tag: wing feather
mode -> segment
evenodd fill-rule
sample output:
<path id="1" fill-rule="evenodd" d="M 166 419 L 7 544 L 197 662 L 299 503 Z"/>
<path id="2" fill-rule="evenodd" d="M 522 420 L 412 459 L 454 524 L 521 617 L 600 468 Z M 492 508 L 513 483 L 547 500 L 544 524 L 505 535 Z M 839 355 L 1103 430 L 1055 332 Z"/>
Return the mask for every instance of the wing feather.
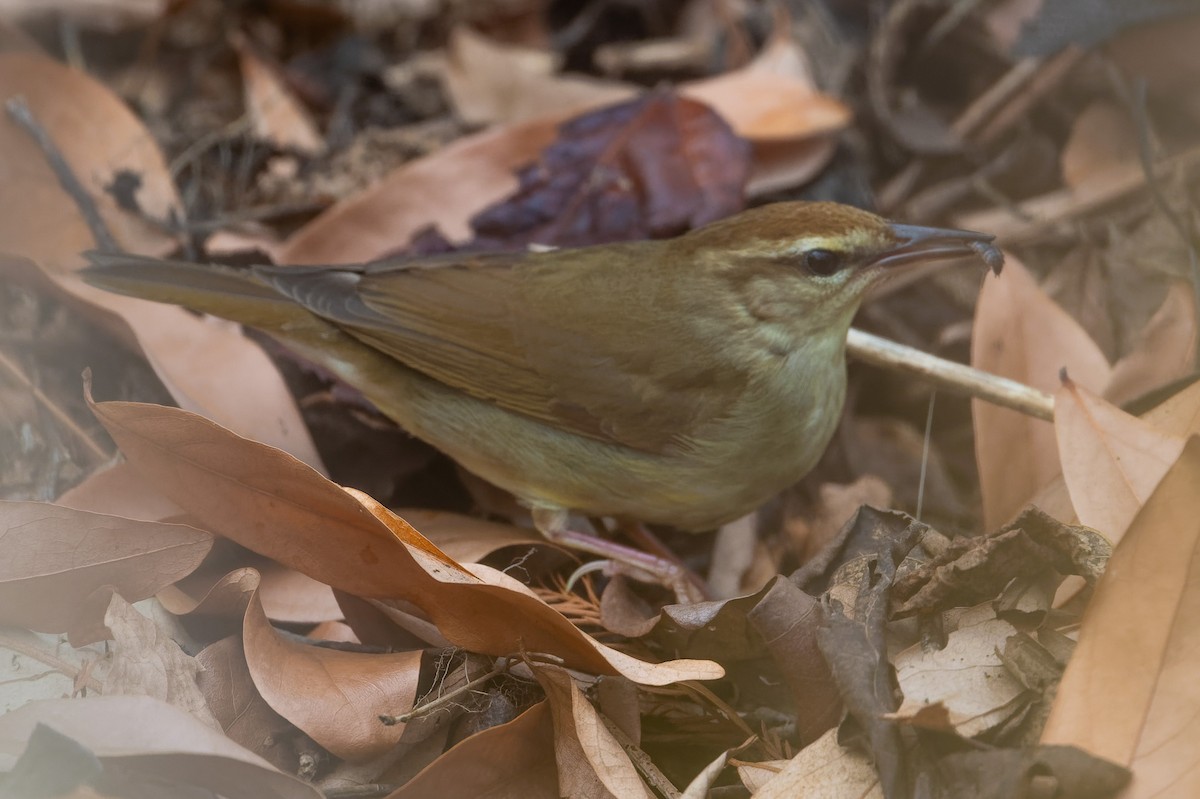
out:
<path id="1" fill-rule="evenodd" d="M 549 252 L 532 258 L 527 254 L 463 255 L 345 267 L 263 267 L 259 275 L 286 296 L 404 364 L 446 384 L 507 409 L 578 434 L 654 453 L 683 444 L 699 427 L 728 411 L 730 392 L 712 391 L 716 382 L 743 377 L 714 369 L 703 351 L 679 358 L 678 348 L 706 349 L 716 346 L 685 320 L 657 313 L 666 281 L 620 279 L 628 269 L 646 267 L 606 254 L 604 261 L 593 262 L 576 254 L 570 260 Z M 641 305 L 637 318 L 649 319 L 641 330 L 605 316 L 612 307 Z M 595 302 L 598 290 L 611 293 L 607 304 Z M 670 367 L 663 363 L 664 343 L 671 350 Z"/>

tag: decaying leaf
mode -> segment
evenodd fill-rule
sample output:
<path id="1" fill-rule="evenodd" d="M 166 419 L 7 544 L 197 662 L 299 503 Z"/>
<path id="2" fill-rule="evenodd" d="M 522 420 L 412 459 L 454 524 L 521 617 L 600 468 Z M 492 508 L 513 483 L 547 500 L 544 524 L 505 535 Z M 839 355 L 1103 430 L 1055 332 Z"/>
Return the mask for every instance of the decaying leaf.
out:
<path id="1" fill-rule="evenodd" d="M 946 711 L 949 728 L 965 738 L 980 735 L 1004 723 L 1022 711 L 1035 697 L 1008 672 L 1000 656 L 1007 640 L 1019 632 L 1011 624 L 995 617 L 995 612 L 985 606 L 969 624 L 960 622 L 958 629 L 950 633 L 945 646 L 937 650 L 925 651 L 919 644 L 898 654 L 894 659 L 899 685 L 905 700 L 891 717 L 920 723 L 918 718 L 922 708 L 938 704 Z"/>
<path id="2" fill-rule="evenodd" d="M 576 117 L 560 127 L 558 140 L 543 152 L 538 161 L 519 172 L 520 187 L 513 196 L 474 217 L 471 223 L 477 234 L 475 245 L 488 249 L 530 242 L 566 246 L 675 235 L 739 211 L 749 168 L 749 154 L 744 142 L 736 137 L 722 118 L 700 103 L 663 91 Z"/>
<path id="3" fill-rule="evenodd" d="M 1060 575 L 1079 574 L 1094 582 L 1103 571 L 1112 546 L 1103 537 L 1089 528 L 1064 524 L 1031 507 L 1008 525 L 998 531 L 980 536 L 956 538 L 936 557 L 898 578 L 893 591 L 897 615 L 971 606 L 994 597 L 1015 578 L 1035 574 L 1047 567 L 1057 570 Z"/>
<path id="4" fill-rule="evenodd" d="M 867 756 L 838 744 L 836 730 L 830 730 L 814 743 L 806 747 L 790 760 L 776 764 L 745 764 L 738 768 L 740 778 L 756 799 L 784 799 L 797 796 L 811 797 L 815 799 L 837 799 L 851 795 L 865 799 L 883 799 L 884 795 L 875 769 Z M 763 765 L 777 765 L 777 770 L 769 770 Z"/>

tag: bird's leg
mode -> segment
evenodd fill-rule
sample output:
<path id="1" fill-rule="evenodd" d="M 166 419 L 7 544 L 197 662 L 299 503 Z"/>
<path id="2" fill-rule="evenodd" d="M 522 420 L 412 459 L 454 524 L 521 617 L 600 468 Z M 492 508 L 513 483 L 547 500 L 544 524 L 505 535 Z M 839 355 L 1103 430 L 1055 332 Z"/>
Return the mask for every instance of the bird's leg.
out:
<path id="1" fill-rule="evenodd" d="M 657 556 L 592 535 L 568 529 L 567 524 L 569 516 L 566 509 L 542 506 L 531 509 L 535 527 L 549 540 L 575 550 L 599 556 L 609 562 L 606 572 L 619 573 L 641 582 L 662 585 L 673 591 L 680 603 L 692 603 L 704 599 L 703 593 L 698 591 L 687 569 L 676 560 Z"/>
<path id="2" fill-rule="evenodd" d="M 643 551 L 654 555 L 675 565 L 686 579 L 692 584 L 692 592 L 702 599 L 711 599 L 711 594 L 708 585 L 700 576 L 686 566 L 678 556 L 644 523 L 634 520 L 618 520 L 618 528 L 638 547 Z"/>

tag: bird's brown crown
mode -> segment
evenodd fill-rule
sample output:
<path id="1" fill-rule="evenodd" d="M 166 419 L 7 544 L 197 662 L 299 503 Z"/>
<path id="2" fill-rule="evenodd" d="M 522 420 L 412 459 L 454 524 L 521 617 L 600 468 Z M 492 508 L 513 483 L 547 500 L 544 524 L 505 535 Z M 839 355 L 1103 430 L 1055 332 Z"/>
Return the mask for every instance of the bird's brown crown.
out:
<path id="1" fill-rule="evenodd" d="M 758 250 L 767 253 L 793 248 L 805 239 L 815 246 L 829 246 L 836 242 L 842 245 L 836 249 L 862 249 L 887 247 L 895 239 L 886 220 L 874 214 L 853 207 L 831 202 L 798 202 L 777 203 L 756 208 L 717 222 L 693 232 L 686 237 L 698 246 L 731 252 Z"/>

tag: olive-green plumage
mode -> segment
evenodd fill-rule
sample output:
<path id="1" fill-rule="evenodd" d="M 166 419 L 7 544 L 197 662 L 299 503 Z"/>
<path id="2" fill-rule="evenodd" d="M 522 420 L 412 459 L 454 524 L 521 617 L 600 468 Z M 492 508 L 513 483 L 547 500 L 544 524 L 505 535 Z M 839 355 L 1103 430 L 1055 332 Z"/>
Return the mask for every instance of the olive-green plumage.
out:
<path id="1" fill-rule="evenodd" d="M 847 330 L 865 291 L 897 265 L 917 260 L 994 253 L 983 234 L 895 225 L 863 211 L 831 203 L 779 203 L 743 213 L 675 239 L 519 254 L 455 254 L 354 266 L 233 268 L 94 253 L 84 278 L 110 290 L 204 311 L 262 329 L 360 389 L 379 409 L 471 470 L 541 510 L 571 509 L 701 530 L 737 518 L 804 475 L 820 457 L 838 421 L 846 388 L 844 348 Z"/>

